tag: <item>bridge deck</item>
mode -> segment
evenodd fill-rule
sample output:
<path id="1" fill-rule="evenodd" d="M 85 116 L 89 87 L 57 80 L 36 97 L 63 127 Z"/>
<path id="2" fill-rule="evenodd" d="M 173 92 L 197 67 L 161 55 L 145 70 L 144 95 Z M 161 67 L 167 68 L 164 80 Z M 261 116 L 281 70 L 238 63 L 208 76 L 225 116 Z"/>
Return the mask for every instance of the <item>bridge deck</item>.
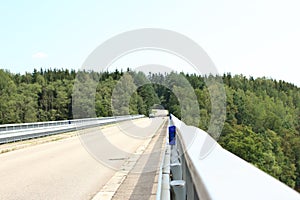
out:
<path id="1" fill-rule="evenodd" d="M 0 151 L 5 153 L 0 153 L 0 185 L 0 199 L 63 199 L 84 200 L 93 198 L 98 193 L 99 189 L 106 185 L 117 186 L 113 191 L 113 187 L 107 188 L 107 192 L 114 191 L 111 196 L 112 197 L 125 179 L 130 173 L 135 165 L 139 160 L 142 153 L 149 149 L 153 141 L 159 137 L 153 133 L 159 133 L 160 128 L 165 120 L 158 118 L 151 119 L 147 118 L 143 118 L 138 120 L 123 122 L 117 124 L 99 128 L 100 127 L 91 128 L 72 134 L 75 135 L 80 135 L 80 137 L 71 137 L 59 135 L 20 142 L 7 144 L 0 147 Z M 100 158 L 108 164 L 107 166 L 98 161 L 88 152 L 83 144 L 84 138 L 88 147 L 99 147 L 100 154 Z M 112 152 L 106 147 L 109 145 L 122 148 L 121 152 Z M 132 136 L 124 133 L 136 133 L 140 138 Z M 112 179 L 116 173 L 122 179 Z M 102 200 L 108 199 L 106 198 L 99 198 Z M 109 182 L 115 184 L 105 184 Z"/>
<path id="2" fill-rule="evenodd" d="M 165 135 L 166 131 L 167 123 L 164 123 L 164 125 L 152 139 L 150 143 L 135 165 L 119 188 L 113 197 L 113 200 L 121 200 L 128 199 L 132 200 L 149 199 L 155 199 L 157 190 L 158 176 L 160 164 L 162 153 L 162 149 L 165 144 Z"/>

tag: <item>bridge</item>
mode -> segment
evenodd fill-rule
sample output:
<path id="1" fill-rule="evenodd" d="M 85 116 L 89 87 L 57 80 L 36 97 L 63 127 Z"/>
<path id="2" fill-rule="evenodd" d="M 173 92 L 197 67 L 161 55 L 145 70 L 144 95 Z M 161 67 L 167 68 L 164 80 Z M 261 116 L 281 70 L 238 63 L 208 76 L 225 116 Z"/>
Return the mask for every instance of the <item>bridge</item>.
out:
<path id="1" fill-rule="evenodd" d="M 157 199 L 166 200 L 173 199 L 177 200 L 186 199 L 214 200 L 267 199 L 275 200 L 279 199 L 300 200 L 300 196 L 297 192 L 221 147 L 205 132 L 195 127 L 188 126 L 174 116 L 169 117 L 160 115 L 150 119 L 140 115 L 105 118 L 84 119 L 51 122 L 5 125 L 0 125 L 0 164 L 0 199 L 115 199 Z"/>

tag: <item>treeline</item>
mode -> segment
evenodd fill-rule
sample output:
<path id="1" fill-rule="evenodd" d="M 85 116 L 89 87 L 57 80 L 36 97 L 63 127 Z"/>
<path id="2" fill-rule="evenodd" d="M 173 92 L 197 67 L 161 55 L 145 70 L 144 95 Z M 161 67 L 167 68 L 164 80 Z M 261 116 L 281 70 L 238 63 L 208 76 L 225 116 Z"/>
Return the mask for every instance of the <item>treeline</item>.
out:
<path id="1" fill-rule="evenodd" d="M 74 81 L 76 73 L 73 69 L 72 71 L 66 70 L 42 70 L 38 71 L 36 70 L 32 73 L 27 73 L 23 75 L 10 73 L 0 69 L 0 124 L 45 121 L 69 119 L 72 118 L 71 95 Z"/>
<path id="2" fill-rule="evenodd" d="M 300 112 L 300 89 L 294 85 L 286 82 L 263 78 L 250 78 L 240 75 L 232 76 L 228 74 L 218 77 L 171 73 L 167 74 L 150 74 L 146 76 L 142 73 L 138 73 L 128 70 L 124 72 L 120 71 L 99 73 L 93 72 L 78 72 L 60 69 L 46 70 L 41 69 L 23 75 L 10 73 L 0 69 L 0 124 L 58 120 L 86 117 L 92 117 L 91 112 L 97 117 L 130 114 L 143 114 L 148 115 L 152 106 L 161 105 L 175 115 L 182 118 L 187 124 L 195 125 L 205 130 L 209 129 L 212 111 L 210 98 L 212 94 L 206 84 L 209 79 L 217 78 L 223 80 L 226 96 L 226 119 L 219 142 L 223 147 L 258 167 L 291 187 L 300 190 L 300 124 L 299 120 Z M 77 82 L 81 87 L 75 87 Z M 196 99 L 197 106 L 192 100 Z"/>
<path id="3" fill-rule="evenodd" d="M 279 81 L 262 78 L 254 79 L 251 76 L 248 80 L 245 76 L 235 76 L 233 77 L 229 74 L 223 76 L 223 80 L 226 86 L 227 106 L 227 115 L 225 125 L 219 143 L 227 149 L 235 154 L 252 163 L 259 168 L 265 171 L 276 178 L 299 191 L 300 181 L 300 125 L 299 121 L 300 111 L 300 89 L 294 85 L 283 81 Z"/>

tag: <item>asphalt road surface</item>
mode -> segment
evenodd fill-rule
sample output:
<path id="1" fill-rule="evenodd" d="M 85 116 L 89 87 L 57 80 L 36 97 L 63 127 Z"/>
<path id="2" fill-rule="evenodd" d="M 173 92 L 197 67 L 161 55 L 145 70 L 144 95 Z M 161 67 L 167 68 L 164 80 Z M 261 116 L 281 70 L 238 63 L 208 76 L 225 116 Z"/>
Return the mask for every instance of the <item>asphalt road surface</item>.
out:
<path id="1" fill-rule="evenodd" d="M 144 118 L 133 121 L 124 122 L 103 128 L 95 128 L 84 130 L 84 134 L 79 137 L 75 137 L 33 146 L 5 153 L 0 155 L 0 199 L 6 200 L 17 199 L 44 199 L 63 199 L 61 200 L 91 199 L 115 173 L 121 166 L 126 158 L 131 154 L 150 137 L 155 133 L 162 124 L 163 118 Z"/>

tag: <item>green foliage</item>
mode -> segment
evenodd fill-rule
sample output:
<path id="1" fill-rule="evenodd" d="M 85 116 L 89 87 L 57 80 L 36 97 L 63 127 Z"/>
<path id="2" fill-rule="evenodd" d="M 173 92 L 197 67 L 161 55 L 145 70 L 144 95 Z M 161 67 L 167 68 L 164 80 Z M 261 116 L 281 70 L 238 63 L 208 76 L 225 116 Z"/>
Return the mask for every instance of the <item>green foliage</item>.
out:
<path id="1" fill-rule="evenodd" d="M 264 78 L 248 78 L 244 76 L 227 74 L 215 77 L 200 76 L 193 74 L 174 73 L 166 74 L 151 74 L 147 76 L 140 72 L 133 72 L 129 70 L 125 73 L 119 71 L 98 73 L 82 71 L 78 72 L 60 69 L 38 70 L 34 69 L 33 73 L 14 74 L 0 69 L 0 124 L 28 122 L 58 120 L 86 117 L 102 117 L 127 114 L 141 114 L 148 115 L 153 106 L 161 105 L 171 113 L 180 118 L 189 125 L 195 125 L 206 131 L 211 130 L 210 134 L 214 135 L 214 128 L 210 128 L 212 120 L 217 124 L 224 120 L 212 115 L 212 104 L 211 97 L 221 98 L 216 89 L 221 85 L 214 84 L 209 87 L 205 84 L 213 79 L 223 79 L 226 95 L 226 117 L 219 143 L 225 148 L 268 173 L 288 185 L 300 191 L 300 88 L 288 83 Z M 214 107 L 221 108 L 222 104 L 215 104 Z M 81 87 L 72 87 L 77 84 L 81 84 Z M 74 99 L 74 95 L 79 98 Z M 196 101 L 197 105 L 192 104 Z"/>
<path id="2" fill-rule="evenodd" d="M 299 151 L 300 147 L 299 138 L 299 102 L 300 89 L 293 85 L 282 81 L 276 81 L 264 78 L 253 79 L 252 76 L 248 79 L 243 76 L 232 76 L 228 74 L 223 76 L 223 80 L 226 85 L 227 103 L 227 116 L 226 120 L 219 143 L 225 148 L 263 170 L 286 184 L 298 190 L 300 189 L 299 174 Z"/>

